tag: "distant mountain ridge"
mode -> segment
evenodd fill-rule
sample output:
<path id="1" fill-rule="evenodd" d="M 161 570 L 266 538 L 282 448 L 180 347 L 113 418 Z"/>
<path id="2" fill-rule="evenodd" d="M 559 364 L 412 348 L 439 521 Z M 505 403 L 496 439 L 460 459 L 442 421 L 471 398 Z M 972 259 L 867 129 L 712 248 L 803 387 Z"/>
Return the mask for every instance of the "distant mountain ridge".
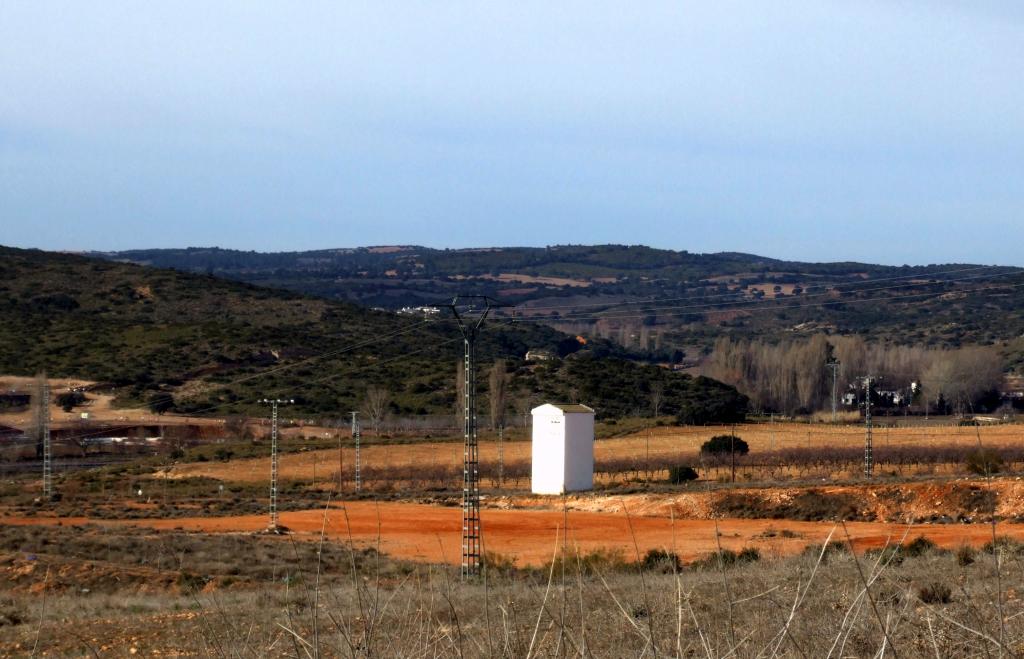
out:
<path id="1" fill-rule="evenodd" d="M 1024 335 L 1024 268 L 962 264 L 885 266 L 852 262 L 803 263 L 735 252 L 705 254 L 623 245 L 567 245 L 542 248 L 500 247 L 469 249 L 437 249 L 414 246 L 379 246 L 278 253 L 262 253 L 213 248 L 162 249 L 104 253 L 102 257 L 221 276 L 256 284 L 392 310 L 434 303 L 457 294 L 489 295 L 518 306 L 517 314 L 542 320 L 562 331 L 612 339 L 639 352 L 680 349 L 691 355 L 707 350 L 719 336 L 781 340 L 791 335 L 818 332 L 864 335 L 875 340 L 932 345 L 1012 343 Z"/>

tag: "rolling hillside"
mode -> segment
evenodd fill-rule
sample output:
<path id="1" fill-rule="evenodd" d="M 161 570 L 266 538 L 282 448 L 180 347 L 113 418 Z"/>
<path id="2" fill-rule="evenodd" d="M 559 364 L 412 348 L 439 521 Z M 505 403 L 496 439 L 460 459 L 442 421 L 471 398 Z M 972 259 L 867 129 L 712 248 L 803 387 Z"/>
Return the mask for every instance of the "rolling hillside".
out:
<path id="1" fill-rule="evenodd" d="M 455 401 L 455 367 L 461 354 L 461 338 L 452 320 L 406 316 L 210 276 L 40 251 L 0 248 L 0 374 L 29 375 L 44 369 L 52 377 L 77 377 L 105 382 L 125 404 L 145 402 L 157 394 L 171 394 L 177 410 L 223 414 L 254 411 L 256 399 L 266 396 L 296 397 L 300 413 L 341 415 L 357 406 L 371 384 L 391 392 L 391 412 L 398 414 L 450 413 Z M 558 401 L 582 395 L 605 416 L 621 415 L 647 405 L 645 390 L 651 380 L 664 381 L 666 414 L 721 400 L 738 409 L 743 403 L 731 387 L 632 362 L 630 353 L 610 342 L 598 340 L 585 344 L 538 323 L 497 321 L 489 323 L 478 347 L 481 365 L 501 356 L 509 361 L 512 398 L 534 394 Z M 542 349 L 568 358 L 536 367 L 523 363 L 528 349 Z M 610 381 L 623 383 L 618 389 L 607 387 Z"/>
<path id="2" fill-rule="evenodd" d="M 517 312 L 569 333 L 610 339 L 635 351 L 654 353 L 663 360 L 678 348 L 692 356 L 707 351 L 718 337 L 779 339 L 822 332 L 859 335 L 892 343 L 955 347 L 966 344 L 1007 344 L 1024 336 L 1024 270 L 1019 268 L 957 264 L 917 266 L 884 266 L 856 263 L 799 263 L 737 253 L 697 254 L 635 246 L 606 245 L 446 250 L 409 246 L 357 248 L 269 254 L 208 248 L 136 251 L 105 254 L 107 258 L 213 274 L 243 281 L 390 309 L 431 303 L 456 292 L 486 294 L 519 305 Z M 1020 351 L 1008 345 L 1008 363 L 1020 362 Z"/>

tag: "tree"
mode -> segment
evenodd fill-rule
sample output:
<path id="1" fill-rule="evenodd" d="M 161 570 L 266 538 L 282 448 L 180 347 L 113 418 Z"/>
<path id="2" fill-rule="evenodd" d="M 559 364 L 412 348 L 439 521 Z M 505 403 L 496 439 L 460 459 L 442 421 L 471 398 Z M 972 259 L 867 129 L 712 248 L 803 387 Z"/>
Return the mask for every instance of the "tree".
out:
<path id="1" fill-rule="evenodd" d="M 729 455 L 734 453 L 740 455 L 745 455 L 749 453 L 749 446 L 745 441 L 738 437 L 733 435 L 716 435 L 709 440 L 703 443 L 700 450 L 702 454 L 717 456 Z"/>
<path id="2" fill-rule="evenodd" d="M 175 403 L 172 394 L 165 392 L 159 392 L 151 395 L 147 401 L 147 405 L 150 411 L 155 414 L 162 415 L 173 408 Z"/>
<path id="3" fill-rule="evenodd" d="M 525 427 L 529 427 L 529 417 L 532 409 L 536 403 L 536 396 L 528 392 L 522 392 L 515 400 L 514 404 L 517 415 L 521 416 Z"/>
<path id="4" fill-rule="evenodd" d="M 650 398 L 652 413 L 656 419 L 660 415 L 660 411 L 664 398 L 664 383 L 660 381 L 656 381 L 651 386 Z"/>
<path id="5" fill-rule="evenodd" d="M 68 392 L 60 394 L 56 397 L 56 404 L 61 407 L 64 412 L 71 412 L 75 406 L 79 405 L 85 402 L 85 396 L 80 392 Z"/>
<path id="6" fill-rule="evenodd" d="M 390 393 L 385 389 L 380 387 L 372 386 L 367 391 L 362 407 L 363 414 L 368 417 L 374 428 L 375 434 L 379 435 L 381 423 L 385 417 L 391 398 Z"/>
<path id="7" fill-rule="evenodd" d="M 496 359 L 490 371 L 489 378 L 489 399 L 491 430 L 504 426 L 507 405 L 507 399 L 508 377 L 505 360 L 501 359 Z"/>
<path id="8" fill-rule="evenodd" d="M 670 468 L 669 471 L 669 481 L 673 484 L 680 484 L 689 481 L 697 480 L 698 476 L 697 472 L 691 467 L 687 465 L 678 465 Z"/>

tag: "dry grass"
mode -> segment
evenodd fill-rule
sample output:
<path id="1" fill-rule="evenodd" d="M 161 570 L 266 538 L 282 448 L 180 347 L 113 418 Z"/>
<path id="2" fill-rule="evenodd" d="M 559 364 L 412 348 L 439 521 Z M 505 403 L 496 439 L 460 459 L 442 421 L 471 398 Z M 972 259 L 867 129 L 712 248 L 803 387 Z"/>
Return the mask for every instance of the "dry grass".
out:
<path id="1" fill-rule="evenodd" d="M 918 542 L 905 551 L 884 550 L 857 557 L 844 550 L 841 526 L 830 541 L 789 559 L 759 558 L 751 554 L 714 554 L 689 566 L 679 566 L 669 546 L 655 556 L 575 554 L 572 541 L 552 536 L 552 555 L 559 559 L 540 570 L 518 570 L 495 556 L 484 578 L 463 584 L 448 567 L 412 566 L 326 542 L 321 558 L 280 538 L 211 539 L 201 536 L 180 536 L 169 553 L 176 573 L 196 575 L 199 579 L 178 579 L 165 593 L 145 592 L 129 580 L 99 592 L 62 581 L 59 562 L 39 553 L 31 587 L 0 594 L 0 654 L 88 654 L 167 653 L 244 656 L 405 656 L 515 657 L 560 656 L 803 656 L 994 656 L 1016 654 L 1024 637 L 1024 608 L 1015 594 L 1024 590 L 1024 565 L 1019 544 L 998 543 L 999 554 L 977 553 L 968 561 Z M 225 572 L 255 561 L 241 548 L 276 543 L 280 549 L 258 557 L 270 572 L 235 575 L 237 582 L 224 584 Z M 135 554 L 111 548 L 109 565 L 139 562 Z M 223 542 L 238 543 L 225 561 Z M 292 548 L 306 553 L 287 558 Z"/>

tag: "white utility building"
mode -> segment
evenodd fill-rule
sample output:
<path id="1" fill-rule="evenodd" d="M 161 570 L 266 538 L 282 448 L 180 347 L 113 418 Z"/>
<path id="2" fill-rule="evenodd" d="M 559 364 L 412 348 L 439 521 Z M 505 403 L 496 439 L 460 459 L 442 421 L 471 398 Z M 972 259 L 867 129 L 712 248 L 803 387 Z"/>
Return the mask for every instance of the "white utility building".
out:
<path id="1" fill-rule="evenodd" d="M 593 489 L 594 453 L 594 410 L 584 405 L 576 404 L 544 404 L 532 410 L 533 429 L 532 434 L 532 492 L 536 494 L 560 494 L 571 491 L 582 491 Z"/>

